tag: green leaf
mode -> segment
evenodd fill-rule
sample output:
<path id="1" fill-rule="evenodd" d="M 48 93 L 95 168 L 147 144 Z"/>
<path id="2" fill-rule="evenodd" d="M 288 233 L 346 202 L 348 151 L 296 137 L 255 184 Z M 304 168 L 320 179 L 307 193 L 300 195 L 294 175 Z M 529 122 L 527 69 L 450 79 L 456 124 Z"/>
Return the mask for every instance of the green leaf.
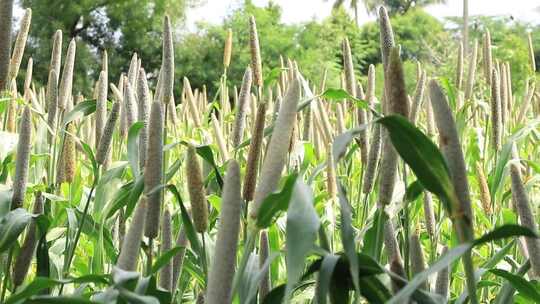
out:
<path id="1" fill-rule="evenodd" d="M 327 295 L 330 288 L 330 285 L 334 269 L 340 257 L 332 254 L 330 254 L 325 256 L 322 262 L 319 272 L 317 285 L 316 292 L 317 303 L 321 304 L 325 304 L 327 299 Z"/>
<path id="2" fill-rule="evenodd" d="M 96 101 L 94 100 L 87 100 L 82 102 L 81 102 L 74 106 L 73 110 L 68 113 L 65 115 L 63 120 L 62 125 L 66 125 L 72 121 L 82 116 L 86 116 L 96 111 Z"/>
<path id="3" fill-rule="evenodd" d="M 540 303 L 540 294 L 532 283 L 528 281 L 521 276 L 516 275 L 509 272 L 505 270 L 499 269 L 492 269 L 488 271 L 495 275 L 503 278 L 507 280 L 520 294 L 536 303 Z"/>
<path id="4" fill-rule="evenodd" d="M 539 237 L 529 229 L 523 226 L 512 224 L 507 224 L 509 225 L 504 225 L 496 228 L 492 231 L 473 241 L 473 246 L 474 246 L 500 239 L 518 236 L 522 236 L 535 238 Z"/>
<path id="5" fill-rule="evenodd" d="M 405 200 L 406 202 L 410 202 L 414 201 L 421 195 L 424 190 L 424 188 L 420 182 L 420 181 L 417 180 L 408 186 L 406 192 L 405 196 Z"/>
<path id="6" fill-rule="evenodd" d="M 32 218 L 32 215 L 22 208 L 18 208 L 7 213 L 0 221 L 0 253 L 4 252 L 12 246 L 16 241 L 19 235 L 23 232 L 25 228 L 29 223 Z"/>
<path id="7" fill-rule="evenodd" d="M 196 149 L 197 154 L 198 154 L 212 166 L 214 170 L 217 182 L 221 190 L 223 187 L 223 181 L 221 176 L 219 172 L 219 169 L 215 162 L 212 150 L 210 146 L 209 145 L 205 145 L 203 146 L 197 146 Z"/>
<path id="8" fill-rule="evenodd" d="M 328 100 L 339 101 L 346 99 L 354 101 L 356 106 L 357 106 L 364 109 L 368 109 L 369 107 L 366 101 L 357 98 L 352 96 L 346 91 L 342 89 L 331 88 L 327 88 L 320 96 L 321 97 Z"/>
<path id="9" fill-rule="evenodd" d="M 133 172 L 135 177 L 140 174 L 139 165 L 139 158 L 138 151 L 139 153 L 138 139 L 140 131 L 144 126 L 144 123 L 139 121 L 130 126 L 128 133 L 127 148 L 128 159 Z"/>
<path id="10" fill-rule="evenodd" d="M 384 234 L 384 224 L 388 219 L 388 215 L 382 209 L 378 209 L 374 216 L 374 220 L 370 228 L 366 232 L 364 238 L 364 242 L 363 251 L 368 255 L 377 261 L 380 261 L 384 239 L 383 232 Z"/>
<path id="11" fill-rule="evenodd" d="M 318 228 L 319 230 L 320 220 L 313 206 L 313 194 L 311 188 L 301 181 L 297 181 L 294 188 L 292 198 L 287 211 L 286 242 L 287 251 L 286 255 L 287 273 L 287 281 L 286 298 L 288 300 L 294 287 L 300 278 L 304 267 L 306 256 L 313 246 L 317 238 Z"/>
<path id="12" fill-rule="evenodd" d="M 152 266 L 152 269 L 150 274 L 154 274 L 157 272 L 171 260 L 178 252 L 184 248 L 185 247 L 177 246 L 165 252 L 158 258 L 157 259 Z"/>
<path id="13" fill-rule="evenodd" d="M 415 275 L 412 280 L 393 297 L 387 304 L 391 304 L 404 303 L 428 278 L 431 275 L 438 272 L 448 266 L 474 247 L 488 242 L 504 238 L 521 236 L 536 237 L 534 233 L 528 229 L 524 227 L 516 225 L 505 225 L 500 227 L 499 227 L 472 242 L 464 243 L 452 249 L 442 256 L 427 269 L 420 273 Z"/>
<path id="14" fill-rule="evenodd" d="M 36 296 L 29 299 L 23 303 L 30 304 L 85 304 L 101 304 L 101 302 L 92 301 L 81 297 L 75 296 L 56 296 L 45 295 L 41 296 Z"/>
<path id="15" fill-rule="evenodd" d="M 5 304 L 13 304 L 18 302 L 29 298 L 40 293 L 43 289 L 48 289 L 60 284 L 76 283 L 80 284 L 84 283 L 109 284 L 108 275 L 88 275 L 82 277 L 63 280 L 59 280 L 48 278 L 41 277 L 37 277 L 30 283 L 16 293 L 11 296 L 6 300 Z M 72 303 L 70 302 L 60 302 L 63 303 Z M 48 303 L 56 303 L 54 302 L 45 302 Z M 36 303 L 43 303 L 41 302 L 33 302 Z"/>
<path id="16" fill-rule="evenodd" d="M 389 115 L 376 121 L 385 126 L 389 133 L 393 145 L 395 149 L 415 174 L 420 182 L 426 189 L 442 198 L 448 211 L 451 211 L 449 203 L 455 195 L 454 188 L 452 183 L 447 165 L 443 156 L 435 144 L 423 133 L 408 121 L 405 117 L 398 115 Z"/>
<path id="17" fill-rule="evenodd" d="M 287 210 L 290 201 L 292 197 L 298 175 L 296 172 L 288 176 L 282 189 L 280 192 L 269 194 L 264 200 L 259 211 L 257 218 L 257 227 L 263 229 L 271 226 L 283 211 Z"/>

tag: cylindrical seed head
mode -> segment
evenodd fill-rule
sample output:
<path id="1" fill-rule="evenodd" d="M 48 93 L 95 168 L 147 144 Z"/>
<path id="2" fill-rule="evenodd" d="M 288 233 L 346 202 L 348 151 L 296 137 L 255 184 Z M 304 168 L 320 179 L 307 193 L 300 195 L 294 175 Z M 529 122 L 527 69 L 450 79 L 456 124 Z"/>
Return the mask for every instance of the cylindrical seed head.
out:
<path id="1" fill-rule="evenodd" d="M 206 192 L 204 186 L 204 181 L 200 163 L 197 157 L 197 153 L 195 147 L 189 145 L 187 153 L 186 174 L 188 183 L 188 187 L 194 225 L 197 232 L 202 233 L 206 231 L 208 227 L 208 208 L 206 200 Z"/>
<path id="2" fill-rule="evenodd" d="M 11 205 L 11 210 L 22 207 L 24 200 L 26 191 L 28 174 L 28 168 L 30 156 L 31 146 L 32 122 L 31 111 L 28 105 L 24 109 L 20 123 L 18 144 L 17 145 L 17 151 L 15 169 L 15 177 L 13 183 L 13 193 Z"/>
<path id="3" fill-rule="evenodd" d="M 171 216 L 169 211 L 166 207 L 162 218 L 161 244 L 161 250 L 162 254 L 168 251 L 172 248 L 172 239 Z M 173 290 L 172 281 L 172 261 L 170 261 L 160 269 L 159 278 L 159 286 L 169 292 Z"/>
<path id="4" fill-rule="evenodd" d="M 263 83 L 262 72 L 262 64 L 260 50 L 258 34 L 255 20 L 254 16 L 250 16 L 249 20 L 250 32 L 250 41 L 251 63 L 251 67 L 253 74 L 254 84 L 259 87 L 262 87 Z"/>
<path id="5" fill-rule="evenodd" d="M 208 286 L 206 293 L 206 303 L 212 304 L 225 303 L 231 302 L 232 292 L 232 284 L 235 272 L 236 258 L 240 226 L 240 219 L 242 204 L 242 200 L 240 188 L 240 171 L 238 163 L 234 160 L 231 160 L 226 173 L 222 197 L 222 201 L 219 220 L 219 225 L 212 266 L 209 273 Z"/>
<path id="6" fill-rule="evenodd" d="M 97 163 L 103 165 L 107 159 L 111 146 L 114 131 L 119 114 L 120 108 L 120 102 L 115 102 L 109 115 L 99 142 L 98 149 L 96 155 L 96 159 Z"/>
<path id="7" fill-rule="evenodd" d="M 14 79 L 17 77 L 21 62 L 23 57 L 24 51 L 26 44 L 29 30 L 31 21 L 32 11 L 30 8 L 27 8 L 23 17 L 21 21 L 20 29 L 16 39 L 11 58 L 10 64 L 10 68 L 9 79 Z"/>
<path id="8" fill-rule="evenodd" d="M 249 103 L 250 102 L 251 92 L 252 75 L 250 67 L 247 67 L 244 74 L 243 78 L 240 92 L 236 106 L 236 110 L 234 123 L 232 135 L 232 146 L 237 147 L 241 143 L 244 131 L 245 123 L 246 110 Z"/>
<path id="9" fill-rule="evenodd" d="M 69 98 L 71 97 L 72 93 L 73 74 L 75 59 L 76 47 L 76 43 L 73 38 L 70 43 L 68 48 L 60 83 L 59 88 L 59 92 L 58 107 L 63 110 L 66 106 Z"/>
<path id="10" fill-rule="evenodd" d="M 105 71 L 101 71 L 98 81 L 97 93 L 95 121 L 95 132 L 96 148 L 99 143 L 106 122 L 107 116 L 107 104 L 108 86 L 106 73 Z"/>
<path id="11" fill-rule="evenodd" d="M 151 98 L 145 72 L 142 68 L 139 70 L 138 83 L 137 88 L 138 92 L 137 97 L 138 95 L 138 121 L 143 122 L 143 127 L 139 133 L 139 163 L 141 168 L 143 168 L 146 160 L 146 155 L 148 136 L 148 114 Z"/>
<path id="12" fill-rule="evenodd" d="M 256 189 L 254 197 L 254 203 L 250 211 L 250 215 L 252 219 L 256 219 L 259 210 L 265 198 L 271 193 L 276 190 L 281 174 L 286 162 L 290 139 L 296 119 L 296 110 L 300 95 L 300 81 L 296 78 L 291 81 L 276 121 L 268 147 L 264 162 L 261 171 L 261 179 Z"/>
<path id="13" fill-rule="evenodd" d="M 144 190 L 147 197 L 147 213 L 145 225 L 145 236 L 152 238 L 157 237 L 158 233 L 161 205 L 162 191 L 154 189 L 162 184 L 163 169 L 163 136 L 164 120 L 162 103 L 158 101 L 153 101 L 151 108 L 148 129 L 148 143 L 146 155 L 146 161 L 144 173 Z"/>
<path id="14" fill-rule="evenodd" d="M 265 118 L 267 103 L 259 103 L 258 105 L 255 122 L 254 122 L 251 140 L 249 148 L 245 175 L 243 185 L 243 197 L 246 202 L 252 201 L 255 190 L 256 183 L 258 172 L 258 167 L 259 159 L 261 154 L 263 135 L 265 123 Z"/>
<path id="15" fill-rule="evenodd" d="M 162 67 L 163 69 L 163 73 L 161 81 L 163 102 L 167 104 L 171 101 L 173 96 L 174 74 L 174 56 L 173 37 L 171 25 L 169 16 L 167 14 L 164 18 L 164 22 L 163 27 L 164 27 L 163 48 L 163 63 Z"/>
<path id="16" fill-rule="evenodd" d="M 232 34 L 232 29 L 229 28 L 227 31 L 227 36 L 225 42 L 224 51 L 223 62 L 224 68 L 228 68 L 230 64 L 232 49 L 232 38 L 233 32 Z"/>
<path id="17" fill-rule="evenodd" d="M 19 255 L 16 260 L 13 270 L 13 283 L 15 287 L 20 286 L 23 282 L 28 272 L 29 267 L 37 245 L 37 238 L 36 223 L 35 219 L 32 219 L 28 227 L 25 239 L 21 247 Z M 43 213 L 43 197 L 39 191 L 36 194 L 33 211 L 33 215 L 38 215 Z"/>
<path id="18" fill-rule="evenodd" d="M 448 299 L 449 285 L 450 278 L 449 275 L 449 269 L 450 268 L 446 267 L 445 268 L 438 272 L 437 275 L 435 287 L 435 293 L 441 295 L 444 299 Z M 444 245 L 441 255 L 445 255 L 448 251 L 448 247 Z"/>
<path id="19" fill-rule="evenodd" d="M 147 206 L 146 197 L 142 196 L 137 206 L 132 220 L 127 233 L 124 239 L 116 265 L 117 267 L 127 271 L 137 271 L 137 264 L 145 223 L 145 219 Z"/>
<path id="20" fill-rule="evenodd" d="M 60 75 L 61 70 L 61 66 L 62 44 L 62 32 L 61 30 L 57 30 L 54 35 L 53 38 L 53 43 L 51 55 L 51 60 L 49 70 L 54 70 L 56 77 L 56 82 L 58 83 Z"/>

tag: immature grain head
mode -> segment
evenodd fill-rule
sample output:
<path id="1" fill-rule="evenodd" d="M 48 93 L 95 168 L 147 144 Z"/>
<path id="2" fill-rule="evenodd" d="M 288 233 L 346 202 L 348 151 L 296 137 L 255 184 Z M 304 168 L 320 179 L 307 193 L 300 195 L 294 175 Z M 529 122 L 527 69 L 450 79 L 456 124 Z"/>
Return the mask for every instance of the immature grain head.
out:
<path id="1" fill-rule="evenodd" d="M 32 11 L 30 8 L 27 8 L 23 17 L 21 21 L 21 25 L 20 30 L 17 36 L 13 50 L 10 63 L 10 68 L 9 79 L 14 79 L 17 77 L 21 62 L 23 57 L 24 51 L 26 44 L 29 30 L 31 21 Z"/>
<path id="2" fill-rule="evenodd" d="M 350 44 L 348 38 L 345 38 L 342 43 L 342 52 L 344 68 L 345 76 L 345 87 L 351 96 L 356 96 L 356 79 L 354 71 L 353 61 Z"/>
<path id="3" fill-rule="evenodd" d="M 493 67 L 493 63 L 491 47 L 491 37 L 490 33 L 488 29 L 487 28 L 483 38 L 483 58 L 484 76 L 486 81 L 488 85 L 491 85 L 491 80 Z"/>
<path id="4" fill-rule="evenodd" d="M 512 196 L 515 208 L 519 217 L 520 224 L 536 233 L 538 232 L 538 228 L 533 211 L 532 211 L 527 192 L 523 184 L 521 176 L 518 151 L 514 144 L 512 153 L 514 160 L 510 166 L 511 186 Z M 534 278 L 540 277 L 540 241 L 536 238 L 531 238 L 527 237 L 525 240 L 526 248 L 528 252 Z"/>
<path id="5" fill-rule="evenodd" d="M 270 252 L 270 248 L 269 243 L 268 234 L 266 230 L 261 230 L 260 234 L 259 247 L 259 253 L 258 251 L 259 259 L 259 268 L 262 269 L 264 265 L 267 261 L 269 257 Z M 259 296 L 262 300 L 267 296 L 271 289 L 270 272 L 267 267 L 266 269 L 263 269 L 264 272 L 261 280 L 259 286 Z"/>
<path id="6" fill-rule="evenodd" d="M 425 263 L 424 256 L 421 243 L 418 234 L 415 232 L 409 237 L 410 253 L 411 269 L 413 276 L 417 275 L 425 270 Z M 419 288 L 428 291 L 428 285 L 425 281 Z"/>
<path id="7" fill-rule="evenodd" d="M 140 130 L 139 137 L 139 163 L 141 168 L 143 168 L 146 160 L 146 153 L 148 137 L 148 115 L 151 98 L 146 76 L 145 70 L 141 68 L 139 72 L 137 89 L 138 91 L 137 95 L 138 97 L 138 121 L 143 122 L 144 127 Z"/>
<path id="8" fill-rule="evenodd" d="M 449 269 L 450 268 L 446 267 L 444 269 L 440 270 L 437 274 L 436 282 L 435 287 L 435 293 L 441 295 L 444 299 L 448 299 L 449 285 L 450 280 L 449 273 Z M 445 255 L 448 251 L 448 247 L 444 246 L 442 251 L 441 256 Z"/>
<path id="9" fill-rule="evenodd" d="M 115 127 L 118 119 L 120 108 L 120 102 L 115 102 L 109 115 L 101 136 L 99 142 L 98 149 L 96 155 L 96 159 L 97 163 L 102 165 L 106 162 L 111 147 L 112 139 Z"/>
<path id="10" fill-rule="evenodd" d="M 389 16 L 385 7 L 381 6 L 379 9 L 379 15 L 380 37 L 380 43 L 381 47 L 382 59 L 384 70 L 386 70 L 388 63 L 388 56 L 389 58 L 391 48 L 395 47 L 394 36 Z"/>
<path id="11" fill-rule="evenodd" d="M 259 159 L 261 154 L 262 146 L 263 134 L 265 123 L 265 116 L 267 107 L 267 103 L 258 103 L 256 118 L 253 124 L 252 135 L 247 158 L 246 171 L 243 184 L 243 197 L 246 202 L 252 201 L 254 195 L 257 176 Z"/>
<path id="12" fill-rule="evenodd" d="M 472 97 L 474 85 L 476 69 L 476 65 L 478 53 L 478 42 L 479 41 L 475 40 L 471 56 L 469 61 L 468 68 L 467 82 L 465 90 L 465 100 L 469 100 Z"/>
<path id="13" fill-rule="evenodd" d="M 403 262 L 400 251 L 399 244 L 396 238 L 394 228 L 392 223 L 389 219 L 384 222 L 384 243 L 386 252 L 388 256 L 388 261 L 390 266 L 390 270 L 404 279 L 408 278 L 407 277 L 403 264 Z M 401 281 L 393 278 L 392 283 L 392 289 L 394 293 L 397 293 L 405 284 Z"/>
<path id="14" fill-rule="evenodd" d="M 261 178 L 254 195 L 254 204 L 250 211 L 250 215 L 252 219 L 256 219 L 258 211 L 264 200 L 269 194 L 276 190 L 283 169 L 287 160 L 288 146 L 296 119 L 296 109 L 300 96 L 300 81 L 296 78 L 291 81 L 274 127 L 265 158 L 261 171 Z"/>
<path id="15" fill-rule="evenodd" d="M 528 44 L 528 50 L 529 58 L 530 68 L 533 74 L 536 71 L 536 67 L 535 56 L 532 39 L 532 34 L 529 32 L 527 36 Z"/>
<path id="16" fill-rule="evenodd" d="M 249 103 L 250 102 L 251 92 L 252 75 L 250 67 L 247 67 L 244 74 L 243 78 L 240 92 L 236 106 L 236 110 L 234 124 L 232 134 L 232 146 L 237 147 L 241 143 L 244 131 L 245 123 L 246 110 Z"/>
<path id="17" fill-rule="evenodd" d="M 436 124 L 439 132 L 439 139 L 440 147 L 447 162 L 450 173 L 459 203 L 459 210 L 455 210 L 459 214 L 463 215 L 465 221 L 472 231 L 473 219 L 468 183 L 467 172 L 455 121 L 446 97 L 438 83 L 434 79 L 429 82 L 430 97 Z"/>
<path id="18" fill-rule="evenodd" d="M 382 141 L 381 134 L 381 126 L 375 123 L 370 143 L 367 165 L 364 175 L 363 179 L 362 190 L 364 194 L 370 193 L 373 189 L 376 173 L 380 157 L 381 145 Z"/>
<path id="19" fill-rule="evenodd" d="M 72 90 L 73 74 L 75 59 L 76 47 L 76 43 L 73 38 L 70 43 L 68 48 L 60 83 L 59 88 L 59 92 L 58 107 L 63 110 L 64 110 L 67 104 L 68 100 L 72 94 Z"/>
<path id="20" fill-rule="evenodd" d="M 56 74 L 56 82 L 60 81 L 59 80 L 61 69 L 62 44 L 62 32 L 61 30 L 57 30 L 54 35 L 53 38 L 52 50 L 51 55 L 51 60 L 49 70 L 54 70 Z"/>
<path id="21" fill-rule="evenodd" d="M 480 194 L 480 200 L 485 214 L 490 215 L 492 214 L 491 201 L 491 197 L 487 180 L 484 173 L 482 165 L 478 162 L 476 164 L 476 170 L 478 183 Z"/>
<path id="22" fill-rule="evenodd" d="M 250 41 L 251 63 L 251 68 L 253 73 L 254 83 L 257 87 L 262 87 L 263 83 L 262 72 L 262 64 L 260 50 L 258 34 L 255 20 L 254 16 L 250 16 L 249 20 L 250 32 Z"/>
<path id="23" fill-rule="evenodd" d="M 501 106 L 500 86 L 500 82 L 499 75 L 496 69 L 492 69 L 491 86 L 491 144 L 495 151 L 499 151 L 501 146 L 502 134 Z"/>
<path id="24" fill-rule="evenodd" d="M 28 273 L 29 268 L 37 245 L 37 239 L 36 222 L 33 218 L 27 229 L 26 236 L 23 243 L 19 254 L 15 261 L 15 264 L 13 270 L 13 283 L 15 287 L 20 286 L 23 282 Z M 33 210 L 33 215 L 38 215 L 43 213 L 43 197 L 39 191 L 36 194 Z"/>
<path id="25" fill-rule="evenodd" d="M 456 75 L 455 78 L 455 85 L 458 90 L 462 89 L 463 78 L 463 74 L 464 62 L 463 64 L 464 56 L 464 52 L 463 45 L 464 44 L 460 43 L 458 48 L 457 57 Z"/>
<path id="26" fill-rule="evenodd" d="M 163 73 L 161 81 L 163 102 L 167 104 L 172 100 L 173 95 L 174 73 L 174 58 L 173 37 L 171 25 L 169 16 L 167 14 L 164 18 L 163 28 L 164 26 L 163 49 L 163 64 L 162 62 Z"/>
<path id="27" fill-rule="evenodd" d="M 47 122 L 53 133 L 53 134 L 48 134 L 48 140 L 50 144 L 52 136 L 56 130 L 56 117 L 57 111 L 58 93 L 58 89 L 56 72 L 52 69 L 49 73 L 47 88 L 46 95 L 46 99 L 48 111 L 47 116 Z"/>
<path id="28" fill-rule="evenodd" d="M 194 225 L 197 232 L 202 233 L 206 231 L 208 227 L 208 208 L 206 200 L 206 192 L 205 192 L 203 176 L 200 164 L 195 147 L 189 146 L 187 151 L 186 172 L 190 200 Z"/>
<path id="29" fill-rule="evenodd" d="M 233 36 L 232 29 L 229 28 L 227 31 L 227 36 L 225 42 L 224 50 L 223 61 L 224 68 L 228 68 L 230 64 L 231 59 L 232 47 L 232 40 Z"/>
<path id="30" fill-rule="evenodd" d="M 171 216 L 170 211 L 166 208 L 165 208 L 162 219 L 161 244 L 161 252 L 164 253 L 168 251 L 172 248 L 172 239 Z M 173 290 L 172 281 L 172 261 L 170 261 L 160 269 L 159 278 L 159 286 L 166 290 L 170 292 Z"/>
<path id="31" fill-rule="evenodd" d="M 143 233 L 143 229 L 145 225 L 145 220 L 147 204 L 145 196 L 142 196 L 136 208 L 127 233 L 124 239 L 116 265 L 117 267 L 127 271 L 137 271 L 137 264 Z"/>
<path id="32" fill-rule="evenodd" d="M 177 283 L 181 273 L 183 267 L 183 263 L 186 251 L 186 249 L 188 242 L 187 236 L 184 228 L 178 234 L 176 241 L 176 246 L 181 248 L 178 253 L 174 256 L 173 261 L 173 288 L 177 286 Z"/>
<path id="33" fill-rule="evenodd" d="M 98 81 L 97 93 L 95 121 L 95 132 L 96 148 L 98 144 L 105 126 L 107 113 L 107 102 L 108 86 L 106 73 L 105 71 L 101 71 Z"/>
<path id="34" fill-rule="evenodd" d="M 3 46 L 10 46 L 0 48 L 0 90 L 8 89 L 10 84 L 10 80 L 8 79 L 11 51 L 11 44 L 13 12 L 13 5 L 14 1 L 10 0 L 11 1 L 0 1 L 0 40 L 3 44 Z"/>
<path id="35" fill-rule="evenodd" d="M 11 209 L 14 209 L 22 207 L 24 201 L 26 190 L 28 173 L 28 169 L 31 147 L 32 121 L 30 106 L 26 105 L 24 109 L 20 123 L 18 144 L 17 145 L 17 150 L 15 170 L 15 176 L 13 182 L 13 194 L 12 198 Z"/>
<path id="36" fill-rule="evenodd" d="M 232 290 L 232 284 L 235 272 L 236 258 L 240 226 L 240 220 L 242 204 L 242 200 L 240 188 L 240 171 L 238 163 L 233 159 L 228 164 L 223 191 L 218 230 L 212 266 L 209 273 L 208 282 L 208 287 L 206 293 L 206 303 L 212 304 L 225 303 L 231 302 Z"/>
<path id="37" fill-rule="evenodd" d="M 151 108 L 148 129 L 148 143 L 146 155 L 146 160 L 144 174 L 144 190 L 147 197 L 147 213 L 145 227 L 145 236 L 152 238 L 157 237 L 158 233 L 160 213 L 162 201 L 161 200 L 161 190 L 154 189 L 162 183 L 163 169 L 163 136 L 164 120 L 162 103 L 158 101 L 153 101 Z"/>

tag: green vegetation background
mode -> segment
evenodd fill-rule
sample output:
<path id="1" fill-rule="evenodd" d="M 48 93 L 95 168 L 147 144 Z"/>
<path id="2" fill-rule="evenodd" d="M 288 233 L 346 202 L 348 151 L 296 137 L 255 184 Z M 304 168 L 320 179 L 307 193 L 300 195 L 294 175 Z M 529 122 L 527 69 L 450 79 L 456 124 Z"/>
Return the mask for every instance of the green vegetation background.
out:
<path id="1" fill-rule="evenodd" d="M 194 87 L 202 88 L 205 84 L 211 97 L 215 94 L 222 71 L 222 54 L 227 28 L 233 29 L 233 45 L 232 62 L 228 75 L 232 83 L 240 84 L 245 67 L 249 64 L 248 33 L 248 17 L 253 14 L 256 18 L 261 44 L 264 71 L 268 73 L 272 69 L 278 67 L 280 55 L 296 60 L 307 78 L 316 84 L 320 82 L 324 69 L 328 69 L 328 82 L 330 86 L 338 87 L 342 68 L 341 42 L 344 37 L 349 37 L 359 78 L 364 80 L 369 64 L 376 64 L 378 77 L 382 77 L 379 48 L 379 28 L 373 21 L 357 27 L 354 18 L 343 9 L 343 1 L 338 1 L 331 15 L 320 22 L 314 21 L 294 25 L 284 24 L 281 20 L 282 9 L 276 3 L 260 8 L 245 0 L 242 6 L 228 15 L 221 25 L 199 23 L 195 32 L 184 31 L 185 18 L 192 6 L 200 4 L 198 0 L 125 0 L 121 1 L 95 0 L 70 1 L 58 0 L 45 1 L 37 0 L 22 0 L 20 5 L 34 9 L 28 49 L 25 56 L 32 56 L 35 62 L 34 79 L 39 83 L 45 83 L 51 50 L 51 38 L 57 29 L 63 30 L 65 42 L 77 36 L 77 56 L 74 81 L 74 93 L 79 92 L 91 97 L 91 88 L 99 72 L 102 49 L 108 50 L 110 75 L 120 75 L 128 66 L 133 51 L 137 52 L 153 82 L 156 78 L 161 58 L 161 19 L 166 12 L 171 16 L 178 32 L 175 47 L 175 95 L 179 95 L 182 77 L 187 76 Z M 448 19 L 443 23 L 419 8 L 401 7 L 386 3 L 393 13 L 392 20 L 397 40 L 401 43 L 408 85 L 413 86 L 416 60 L 433 64 L 427 67 L 433 75 L 451 75 L 454 66 L 461 18 Z M 472 17 L 470 19 L 470 40 L 479 39 L 487 27 L 491 31 L 494 56 L 511 63 L 513 87 L 523 87 L 528 61 L 526 33 L 532 31 L 537 68 L 540 63 L 540 25 L 525 24 L 506 17 Z"/>

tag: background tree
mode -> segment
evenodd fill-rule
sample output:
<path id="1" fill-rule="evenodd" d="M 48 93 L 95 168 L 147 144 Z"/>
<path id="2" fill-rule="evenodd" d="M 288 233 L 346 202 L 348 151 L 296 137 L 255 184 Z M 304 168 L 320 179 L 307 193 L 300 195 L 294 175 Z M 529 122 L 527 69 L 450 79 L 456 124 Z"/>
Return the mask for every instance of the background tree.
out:
<path id="1" fill-rule="evenodd" d="M 384 5 L 387 9 L 390 15 L 394 15 L 398 13 L 403 14 L 407 13 L 411 8 L 418 7 L 424 7 L 431 4 L 446 3 L 446 0 L 363 0 L 366 9 L 369 14 L 376 14 L 376 11 L 379 6 Z"/>
<path id="2" fill-rule="evenodd" d="M 154 76 L 159 68 L 161 57 L 161 36 L 163 15 L 169 14 L 174 24 L 178 26 L 184 21 L 186 9 L 191 5 L 196 5 L 199 0 L 84 0 L 76 1 L 54 0 L 45 1 L 39 0 L 22 0 L 21 6 L 33 8 L 33 17 L 27 54 L 33 57 L 35 64 L 34 75 L 38 82 L 45 83 L 48 73 L 47 69 L 52 45 L 52 36 L 57 29 L 62 29 L 64 36 L 64 48 L 67 48 L 68 43 L 71 38 L 77 38 L 77 48 L 74 85 L 74 92 L 80 90 L 87 94 L 99 72 L 99 63 L 102 51 L 106 49 L 109 53 L 109 65 L 110 75 L 117 77 L 128 65 L 132 52 L 137 52 L 150 76 Z"/>

